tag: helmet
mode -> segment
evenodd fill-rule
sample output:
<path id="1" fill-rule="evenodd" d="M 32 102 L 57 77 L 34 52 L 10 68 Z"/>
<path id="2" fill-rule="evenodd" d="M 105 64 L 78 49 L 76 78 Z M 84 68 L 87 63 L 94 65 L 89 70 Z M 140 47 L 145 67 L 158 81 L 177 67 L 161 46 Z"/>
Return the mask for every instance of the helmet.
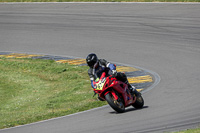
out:
<path id="1" fill-rule="evenodd" d="M 90 68 L 94 67 L 94 65 L 98 62 L 98 58 L 97 58 L 96 54 L 92 53 L 90 54 L 86 57 L 86 61 L 89 67 L 92 67 Z"/>

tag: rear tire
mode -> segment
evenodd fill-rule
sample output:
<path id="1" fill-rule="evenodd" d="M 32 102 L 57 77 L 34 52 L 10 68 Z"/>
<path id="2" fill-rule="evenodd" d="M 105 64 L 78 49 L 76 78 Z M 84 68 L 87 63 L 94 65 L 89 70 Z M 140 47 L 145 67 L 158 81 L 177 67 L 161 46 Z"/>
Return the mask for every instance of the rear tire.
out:
<path id="1" fill-rule="evenodd" d="M 119 113 L 123 113 L 125 111 L 125 107 L 123 102 L 121 98 L 119 96 L 117 101 L 114 97 L 113 97 L 111 93 L 109 93 L 105 95 L 105 98 L 108 103 L 115 111 Z"/>
<path id="2" fill-rule="evenodd" d="M 138 109 L 139 109 L 143 108 L 144 104 L 144 100 L 142 96 L 138 96 L 140 97 L 137 97 L 135 103 L 131 105 L 135 108 Z"/>

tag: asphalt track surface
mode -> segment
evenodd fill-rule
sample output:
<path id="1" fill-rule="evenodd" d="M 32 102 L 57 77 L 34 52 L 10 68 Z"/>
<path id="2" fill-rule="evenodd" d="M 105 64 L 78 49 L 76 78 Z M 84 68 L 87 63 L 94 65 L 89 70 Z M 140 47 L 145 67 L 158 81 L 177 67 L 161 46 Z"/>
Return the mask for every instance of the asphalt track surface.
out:
<path id="1" fill-rule="evenodd" d="M 177 130 L 197 127 L 200 123 L 200 4 L 194 3 L 161 3 L 109 3 L 105 4 L 93 3 L 68 3 L 54 4 L 50 3 L 46 4 L 0 4 L 0 51 L 22 52 L 44 54 L 81 57 L 85 58 L 88 53 L 95 52 L 100 58 L 104 58 L 110 61 L 133 65 L 148 69 L 158 73 L 161 79 L 160 83 L 148 92 L 143 94 L 145 102 L 145 107 L 139 111 L 129 107 L 126 112 L 121 114 L 117 114 L 108 106 L 84 112 L 55 119 L 4 130 L 0 130 L 0 133 L 84 133 L 92 132 L 113 133 L 132 133 L 154 132 L 173 131 Z"/>

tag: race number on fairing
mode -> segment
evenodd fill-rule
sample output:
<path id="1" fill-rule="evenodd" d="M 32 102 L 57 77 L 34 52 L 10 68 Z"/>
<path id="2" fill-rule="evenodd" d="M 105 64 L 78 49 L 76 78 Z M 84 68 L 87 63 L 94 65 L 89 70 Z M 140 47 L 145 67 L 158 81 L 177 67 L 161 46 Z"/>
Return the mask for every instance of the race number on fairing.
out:
<path id="1" fill-rule="evenodd" d="M 99 83 L 96 84 L 97 87 L 96 90 L 102 90 L 104 85 L 106 81 L 106 78 L 104 78 L 100 80 Z"/>

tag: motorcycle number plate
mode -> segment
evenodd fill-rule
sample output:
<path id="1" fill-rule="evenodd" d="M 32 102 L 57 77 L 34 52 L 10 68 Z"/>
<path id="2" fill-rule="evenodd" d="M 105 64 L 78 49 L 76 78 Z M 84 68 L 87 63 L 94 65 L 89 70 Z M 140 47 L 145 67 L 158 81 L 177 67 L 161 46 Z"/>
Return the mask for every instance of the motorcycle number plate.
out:
<path id="1" fill-rule="evenodd" d="M 104 77 L 103 79 L 100 80 L 99 83 L 96 84 L 97 86 L 96 90 L 102 90 L 104 85 L 106 81 Z"/>

